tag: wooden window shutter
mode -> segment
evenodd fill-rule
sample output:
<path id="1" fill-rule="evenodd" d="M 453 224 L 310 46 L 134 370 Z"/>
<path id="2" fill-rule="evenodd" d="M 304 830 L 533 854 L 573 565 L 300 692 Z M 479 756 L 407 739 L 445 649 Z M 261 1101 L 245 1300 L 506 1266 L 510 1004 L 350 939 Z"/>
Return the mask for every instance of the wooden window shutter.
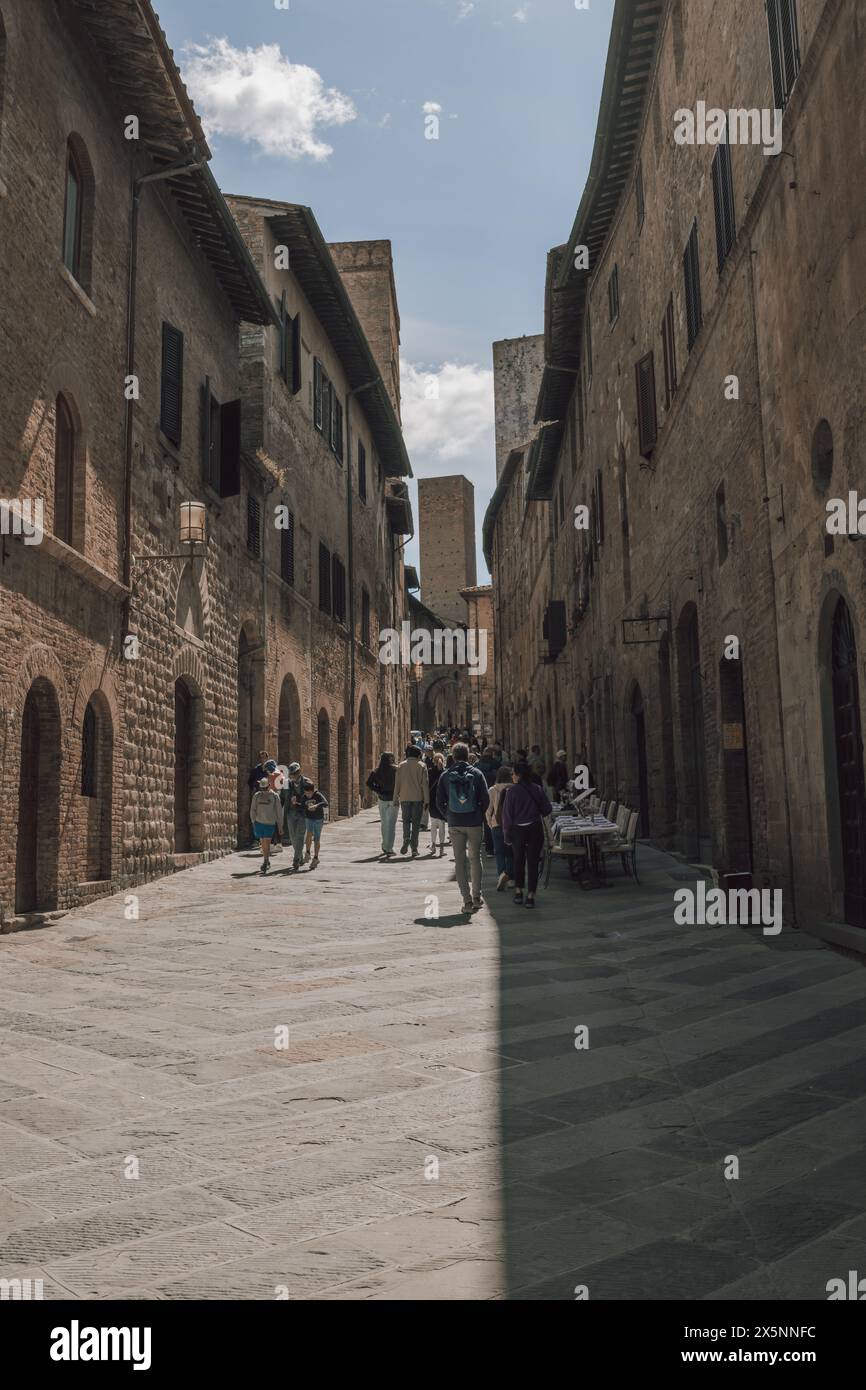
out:
<path id="1" fill-rule="evenodd" d="M 332 422 L 331 441 L 332 449 L 338 459 L 342 461 L 343 457 L 343 407 L 332 382 L 330 389 L 332 410 L 331 415 Z"/>
<path id="2" fill-rule="evenodd" d="M 220 411 L 219 473 L 219 493 L 221 497 L 237 496 L 240 492 L 241 474 L 241 399 L 222 404 Z"/>
<path id="3" fill-rule="evenodd" d="M 281 551 L 280 556 L 281 578 L 290 585 L 294 585 L 295 576 L 294 567 L 294 515 L 291 511 L 287 513 L 287 525 L 281 529 Z"/>
<path id="4" fill-rule="evenodd" d="M 299 312 L 291 322 L 291 389 L 293 394 L 298 394 L 302 386 L 301 348 L 301 317 Z"/>
<path id="5" fill-rule="evenodd" d="M 182 427 L 184 333 L 163 321 L 162 330 L 162 367 L 161 382 L 160 427 L 166 438 L 176 446 L 181 445 Z"/>
<path id="6" fill-rule="evenodd" d="M 651 351 L 636 364 L 636 384 L 640 453 L 645 459 L 651 456 L 657 437 L 656 400 L 653 353 Z"/>
<path id="7" fill-rule="evenodd" d="M 690 350 L 696 339 L 702 323 L 702 315 L 697 220 L 695 220 L 690 233 L 683 260 L 688 346 Z"/>
<path id="8" fill-rule="evenodd" d="M 322 432 L 323 426 L 323 374 L 321 364 L 318 359 L 314 359 L 314 426 Z"/>
<path id="9" fill-rule="evenodd" d="M 781 45 L 785 87 L 784 100 L 786 105 L 800 68 L 800 59 L 796 4 L 796 0 L 779 0 L 780 10 Z"/>
<path id="10" fill-rule="evenodd" d="M 332 587 L 333 615 L 338 622 L 344 622 L 346 608 L 345 599 L 346 595 L 345 576 L 345 569 L 340 559 L 334 554 L 333 559 L 333 583 Z"/>
<path id="11" fill-rule="evenodd" d="M 783 110 L 787 104 L 793 86 L 800 68 L 800 56 L 796 4 L 796 0 L 765 0 L 767 16 L 774 101 L 775 108 Z"/>
<path id="12" fill-rule="evenodd" d="M 201 441 L 202 447 L 202 475 L 206 484 L 218 492 L 219 488 L 219 459 L 214 457 L 213 399 L 210 387 L 210 380 L 207 376 L 201 390 L 202 410 Z"/>
<path id="13" fill-rule="evenodd" d="M 718 148 L 712 163 L 712 175 L 714 210 L 717 251 L 717 268 L 720 275 L 734 242 L 735 234 L 731 154 L 729 143 L 723 143 Z"/>
<path id="14" fill-rule="evenodd" d="M 287 294 L 285 288 L 282 293 L 279 305 L 279 374 L 286 383 L 289 379 L 289 353 L 290 347 L 288 331 L 287 310 Z"/>
<path id="15" fill-rule="evenodd" d="M 677 378 L 674 322 L 673 299 L 671 294 L 668 301 L 661 327 L 665 388 L 665 407 L 669 410 L 677 388 Z"/>
<path id="16" fill-rule="evenodd" d="M 319 548 L 319 607 L 322 612 L 331 614 L 331 556 L 328 548 L 320 541 Z"/>
<path id="17" fill-rule="evenodd" d="M 597 470 L 596 477 L 596 484 L 594 493 L 595 499 L 596 540 L 600 546 L 604 541 L 604 519 L 603 486 L 602 475 L 601 470 Z"/>
<path id="18" fill-rule="evenodd" d="M 247 548 L 251 554 L 258 558 L 261 554 L 261 506 L 258 498 L 252 493 L 247 494 Z"/>

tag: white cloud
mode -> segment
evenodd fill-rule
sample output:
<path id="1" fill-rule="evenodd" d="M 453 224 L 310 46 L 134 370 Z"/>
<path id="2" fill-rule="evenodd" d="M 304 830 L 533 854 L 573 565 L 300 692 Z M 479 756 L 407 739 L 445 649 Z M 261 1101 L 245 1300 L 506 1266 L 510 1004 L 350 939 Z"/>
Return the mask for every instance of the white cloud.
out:
<path id="1" fill-rule="evenodd" d="M 442 112 L 442 107 L 440 103 L 433 101 L 425 101 L 422 107 L 423 114 L 434 114 Z"/>
<path id="2" fill-rule="evenodd" d="M 265 154 L 295 160 L 307 158 L 320 162 L 332 154 L 332 147 L 319 138 L 320 127 L 339 126 L 356 119 L 357 111 L 351 99 L 333 88 L 326 88 L 319 73 L 309 66 L 291 63 L 277 44 L 263 44 L 256 48 L 237 49 L 225 38 L 216 38 L 203 45 L 188 45 L 182 75 L 201 111 L 207 132 L 232 137 L 257 146 Z"/>
<path id="3" fill-rule="evenodd" d="M 403 427 L 410 458 L 422 471 L 427 467 L 471 459 L 482 463 L 485 471 L 492 467 L 493 393 L 493 371 L 475 364 L 461 365 L 446 361 L 435 369 L 427 370 L 420 364 L 401 361 L 401 382 Z"/>
<path id="4" fill-rule="evenodd" d="M 391 119 L 391 113 L 387 111 L 382 117 L 378 123 L 380 128 L 384 128 L 390 125 Z"/>
<path id="5" fill-rule="evenodd" d="M 474 0 L 458 0 L 457 19 L 460 21 L 466 18 L 471 14 L 475 7 Z"/>
<path id="6" fill-rule="evenodd" d="M 521 8 L 514 12 L 513 19 L 520 23 L 526 23 L 528 17 L 526 9 Z"/>

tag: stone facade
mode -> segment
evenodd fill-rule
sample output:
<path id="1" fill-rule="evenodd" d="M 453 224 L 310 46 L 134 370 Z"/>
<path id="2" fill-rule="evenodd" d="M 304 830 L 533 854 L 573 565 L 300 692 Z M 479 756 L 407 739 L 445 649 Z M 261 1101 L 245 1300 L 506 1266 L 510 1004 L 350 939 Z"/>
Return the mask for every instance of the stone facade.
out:
<path id="1" fill-rule="evenodd" d="M 450 623 L 465 623 L 465 604 L 460 595 L 461 589 L 476 583 L 476 540 L 473 485 L 463 474 L 422 478 L 418 480 L 419 535 L 422 596 L 426 606 Z"/>
<path id="2" fill-rule="evenodd" d="M 0 257 L 4 270 L 0 341 L 0 497 L 21 507 L 42 503 L 44 536 L 28 535 L 5 507 L 0 545 L 0 923 L 5 928 L 228 851 L 247 830 L 238 772 L 262 743 L 316 765 L 311 711 L 327 713 L 332 745 L 323 771 L 330 778 L 335 813 L 358 807 L 361 764 L 373 759 L 378 739 L 410 724 L 406 673 L 380 671 L 372 638 L 362 645 L 312 608 L 318 538 L 357 556 L 354 573 L 371 595 L 370 627 L 405 610 L 398 526 L 408 526 L 405 500 L 388 501 L 394 485 L 376 476 L 374 448 L 369 451 L 372 498 L 349 512 L 345 482 L 318 489 L 309 480 L 334 462 L 310 451 L 308 472 L 284 485 L 298 490 L 297 590 L 280 582 L 280 539 L 264 525 L 288 463 L 310 448 L 308 398 L 296 398 L 265 433 L 265 401 L 275 396 L 272 370 L 249 370 L 253 343 L 263 364 L 278 350 L 280 313 L 209 172 L 207 141 L 145 0 L 132 13 L 122 0 L 107 0 L 98 12 L 77 0 L 0 0 Z M 392 406 L 379 403 L 374 426 L 394 471 L 409 471 Z M 205 504 L 207 540 L 193 551 L 179 540 L 180 507 L 185 501 Z M 307 340 L 340 382 L 340 354 L 307 314 Z M 375 376 L 375 363 L 357 325 L 347 351 Z M 253 554 L 251 495 L 258 499 L 265 554 Z M 365 427 L 360 406 L 345 423 L 352 448 Z M 284 695 L 288 674 L 298 681 L 295 704 Z M 357 719 L 349 717 L 353 668 Z M 387 402 L 392 380 L 376 393 Z M 112 88 L 100 80 L 110 64 Z"/>
<path id="3" fill-rule="evenodd" d="M 866 153 L 866 119 L 858 79 L 866 56 L 866 31 L 858 8 L 829 0 L 792 0 L 800 48 L 775 92 L 766 10 L 743 0 L 717 5 L 620 3 L 589 187 L 568 243 L 551 253 L 546 297 L 545 364 L 532 429 L 506 462 L 484 526 L 494 580 L 499 665 L 497 699 L 508 739 L 538 738 L 548 756 L 561 741 L 574 759 L 584 748 L 602 793 L 641 809 L 642 833 L 723 874 L 750 873 L 756 885 L 782 888 L 786 918 L 841 944 L 864 949 L 866 814 L 862 751 L 866 633 L 863 545 L 845 536 L 828 537 L 826 501 L 862 487 L 866 408 L 862 364 L 866 335 L 866 194 L 850 174 Z M 698 100 L 722 109 L 783 107 L 781 156 L 767 155 L 759 143 L 688 144 L 673 139 L 680 108 L 696 111 Z"/>

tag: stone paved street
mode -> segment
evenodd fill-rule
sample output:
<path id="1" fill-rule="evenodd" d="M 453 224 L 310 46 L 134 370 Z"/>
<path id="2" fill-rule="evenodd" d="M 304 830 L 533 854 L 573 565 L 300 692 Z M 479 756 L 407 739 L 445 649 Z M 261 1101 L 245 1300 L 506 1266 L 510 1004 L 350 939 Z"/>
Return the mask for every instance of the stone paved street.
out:
<path id="1" fill-rule="evenodd" d="M 377 820 L 370 812 L 326 829 L 321 869 L 292 878 L 281 854 L 265 881 L 252 854 L 239 854 L 140 888 L 140 921 L 125 921 L 123 897 L 110 898 L 48 927 L 0 938 L 0 1277 L 43 1277 L 46 1297 L 180 1299 L 411 1299 L 572 1298 L 579 1283 L 596 1299 L 824 1299 L 827 1280 L 866 1266 L 863 1178 L 866 1149 L 866 971 L 801 934 L 675 926 L 672 894 L 689 872 L 676 860 L 642 847 L 640 887 L 613 874 L 613 887 L 583 893 L 559 863 L 534 915 L 499 894 L 469 923 L 452 913 L 459 902 L 450 859 L 376 864 Z M 589 1049 L 574 1048 L 578 1026 L 589 1026 Z M 424 916 L 429 894 L 439 897 L 438 921 Z M 727 1156 L 739 1159 L 739 1179 L 724 1177 Z"/>

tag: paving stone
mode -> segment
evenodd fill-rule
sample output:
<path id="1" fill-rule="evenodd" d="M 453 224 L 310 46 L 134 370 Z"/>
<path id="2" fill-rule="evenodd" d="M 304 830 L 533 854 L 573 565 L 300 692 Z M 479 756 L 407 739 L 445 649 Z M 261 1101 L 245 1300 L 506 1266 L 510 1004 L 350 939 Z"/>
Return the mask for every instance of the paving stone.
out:
<path id="1" fill-rule="evenodd" d="M 777 946 L 746 932 L 675 929 L 670 918 L 673 860 L 643 848 L 642 883 L 584 895 L 563 878 L 541 892 L 535 918 L 493 895 L 472 923 L 434 932 L 421 921 L 424 894 L 438 891 L 446 911 L 456 895 L 450 860 L 409 863 L 389 875 L 369 857 L 379 834 L 374 814 L 329 826 L 331 862 L 311 895 L 302 880 L 234 880 L 246 856 L 217 861 L 139 888 L 146 929 L 129 930 L 118 895 L 69 914 L 46 931 L 3 937 L 0 996 L 0 1270 L 37 1269 L 62 1296 L 86 1299 L 258 1299 L 389 1300 L 574 1298 L 574 1284 L 589 1281 L 592 1298 L 704 1298 L 825 1297 L 826 1279 L 859 1266 L 866 1110 L 866 971 L 805 938 Z M 725 1155 L 740 1158 L 739 1180 L 725 1181 Z M 589 1049 L 574 1049 L 574 1027 L 589 1025 Z M 274 1048 L 274 1027 L 289 1026 L 290 1049 Z M 129 1154 L 142 1163 L 138 1181 L 122 1176 Z"/>

